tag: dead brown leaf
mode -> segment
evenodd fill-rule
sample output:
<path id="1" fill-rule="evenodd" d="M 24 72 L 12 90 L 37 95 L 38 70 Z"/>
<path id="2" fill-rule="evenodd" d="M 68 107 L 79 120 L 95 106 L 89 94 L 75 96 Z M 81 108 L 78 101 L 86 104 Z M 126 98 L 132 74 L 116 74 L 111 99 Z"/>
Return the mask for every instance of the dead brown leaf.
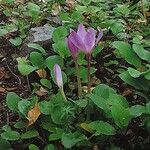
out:
<path id="1" fill-rule="evenodd" d="M 122 96 L 126 97 L 127 96 L 133 93 L 134 92 L 130 89 L 125 89 L 123 93 L 122 92 Z"/>
<path id="2" fill-rule="evenodd" d="M 36 103 L 34 107 L 28 112 L 27 117 L 27 118 L 29 122 L 28 121 L 28 126 L 29 126 L 35 123 L 38 118 L 39 117 L 41 113 L 38 103 Z"/>
<path id="3" fill-rule="evenodd" d="M 46 70 L 42 69 L 40 69 L 36 71 L 40 78 L 46 78 L 47 74 Z"/>
<path id="4" fill-rule="evenodd" d="M 0 87 L 0 93 L 5 93 L 6 89 L 2 87 Z"/>
<path id="5" fill-rule="evenodd" d="M 34 93 L 38 94 L 37 95 L 41 97 L 42 96 L 44 96 L 48 94 L 48 91 L 42 87 Z"/>

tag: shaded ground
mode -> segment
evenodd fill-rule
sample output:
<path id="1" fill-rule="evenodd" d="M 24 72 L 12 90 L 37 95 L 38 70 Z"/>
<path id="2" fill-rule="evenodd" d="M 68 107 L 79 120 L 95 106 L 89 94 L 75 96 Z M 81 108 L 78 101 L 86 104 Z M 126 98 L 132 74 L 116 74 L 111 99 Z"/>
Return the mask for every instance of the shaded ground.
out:
<path id="1" fill-rule="evenodd" d="M 9 122 L 12 122 L 16 120 L 12 115 L 7 109 L 5 105 L 6 101 L 6 96 L 8 92 L 14 92 L 18 94 L 22 97 L 27 97 L 29 93 L 28 87 L 26 79 L 19 75 L 18 71 L 17 70 L 15 57 L 17 56 L 18 57 L 17 53 L 19 50 L 9 44 L 7 40 L 7 39 L 2 38 L 4 39 L 0 39 L 0 126 L 4 126 L 2 125 Z"/>

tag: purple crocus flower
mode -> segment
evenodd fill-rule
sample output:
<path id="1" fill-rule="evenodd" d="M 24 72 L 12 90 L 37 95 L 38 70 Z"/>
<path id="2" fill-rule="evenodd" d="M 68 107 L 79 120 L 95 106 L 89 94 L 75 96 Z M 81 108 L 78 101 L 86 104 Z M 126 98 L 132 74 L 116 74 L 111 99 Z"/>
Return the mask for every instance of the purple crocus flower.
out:
<path id="1" fill-rule="evenodd" d="M 71 40 L 71 36 L 69 34 L 69 38 L 68 36 L 67 41 L 68 47 L 74 60 L 76 60 L 77 59 L 78 49 L 72 42 Z"/>
<path id="2" fill-rule="evenodd" d="M 56 83 L 61 90 L 63 87 L 62 73 L 60 66 L 57 64 L 55 64 L 54 67 L 54 71 Z"/>
<path id="3" fill-rule="evenodd" d="M 96 32 L 97 34 L 96 30 L 95 30 L 92 28 L 87 29 L 87 32 L 83 24 L 80 24 L 78 27 L 78 28 L 77 32 L 73 31 L 71 32 L 69 37 L 70 43 L 71 43 L 75 46 L 82 51 L 87 54 L 91 54 L 92 51 L 96 44 L 98 44 L 98 43 L 102 37 L 103 36 L 103 32 L 99 32 L 97 38 L 96 37 Z"/>

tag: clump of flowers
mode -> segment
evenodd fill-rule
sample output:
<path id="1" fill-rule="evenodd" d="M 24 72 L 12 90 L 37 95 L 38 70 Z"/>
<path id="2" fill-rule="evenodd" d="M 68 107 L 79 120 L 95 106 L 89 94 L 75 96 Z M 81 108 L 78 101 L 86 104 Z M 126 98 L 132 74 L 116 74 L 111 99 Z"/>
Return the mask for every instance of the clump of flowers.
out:
<path id="1" fill-rule="evenodd" d="M 70 50 L 72 56 L 75 62 L 76 70 L 77 74 L 78 88 L 78 94 L 80 98 L 82 92 L 81 87 L 80 75 L 79 70 L 78 64 L 77 62 L 78 52 L 81 51 L 85 53 L 87 58 L 87 66 L 88 72 L 87 70 L 88 86 L 88 92 L 90 92 L 91 88 L 90 81 L 91 83 L 90 74 L 90 68 L 91 57 L 92 51 L 94 48 L 98 43 L 102 37 L 103 36 L 103 32 L 101 30 L 98 34 L 98 37 L 97 35 L 97 31 L 92 28 L 90 28 L 86 30 L 83 24 L 80 24 L 78 27 L 77 32 L 73 31 L 71 31 L 70 35 L 69 35 L 67 40 L 68 42 L 68 46 Z"/>

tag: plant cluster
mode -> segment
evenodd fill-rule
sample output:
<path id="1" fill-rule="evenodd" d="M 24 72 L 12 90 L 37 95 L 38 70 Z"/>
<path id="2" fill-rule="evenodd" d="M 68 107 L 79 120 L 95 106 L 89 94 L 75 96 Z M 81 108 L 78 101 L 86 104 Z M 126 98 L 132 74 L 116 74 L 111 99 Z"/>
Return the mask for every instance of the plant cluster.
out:
<path id="1" fill-rule="evenodd" d="M 21 5 L 17 5 L 13 8 L 14 0 L 7 0 L 7 2 L 3 2 L 3 13 L 9 17 L 19 18 L 14 22 L 0 26 L 0 36 L 8 35 L 12 29 L 17 28 L 18 34 L 14 39 L 10 38 L 10 43 L 19 48 L 22 42 L 27 35 L 27 31 L 31 26 L 40 24 L 48 13 L 57 14 L 62 22 L 61 26 L 57 26 L 53 33 L 53 43 L 51 49 L 54 52 L 51 54 L 38 44 L 31 43 L 27 46 L 32 49 L 28 58 L 17 57 L 17 66 L 20 73 L 24 76 L 29 76 L 35 71 L 39 77 L 35 83 L 32 83 L 32 90 L 31 95 L 27 98 L 22 98 L 13 92 L 8 93 L 6 97 L 6 104 L 11 111 L 17 114 L 18 118 L 15 123 L 11 123 L 3 126 L 1 130 L 0 147 L 4 147 L 9 150 L 9 142 L 13 145 L 14 142 L 23 143 L 24 149 L 34 150 L 45 149 L 43 150 L 84 149 L 105 149 L 120 150 L 124 148 L 117 144 L 116 140 L 118 136 L 131 137 L 130 139 L 134 139 L 134 129 L 132 132 L 132 124 L 137 123 L 140 128 L 147 131 L 149 138 L 150 118 L 150 104 L 149 100 L 150 94 L 150 42 L 148 36 L 150 32 L 149 27 L 149 2 L 145 0 L 137 1 L 125 2 L 113 0 L 114 1 L 98 0 L 79 0 L 73 3 L 69 3 L 50 0 L 38 3 L 30 2 Z M 135 149 L 138 145 L 143 150 L 145 145 L 150 143 L 146 139 L 136 144 L 130 140 L 128 142 L 128 149 Z M 15 12 L 17 8 L 21 12 Z M 58 10 L 59 6 L 62 9 Z M 137 136 L 142 139 L 143 137 Z"/>

